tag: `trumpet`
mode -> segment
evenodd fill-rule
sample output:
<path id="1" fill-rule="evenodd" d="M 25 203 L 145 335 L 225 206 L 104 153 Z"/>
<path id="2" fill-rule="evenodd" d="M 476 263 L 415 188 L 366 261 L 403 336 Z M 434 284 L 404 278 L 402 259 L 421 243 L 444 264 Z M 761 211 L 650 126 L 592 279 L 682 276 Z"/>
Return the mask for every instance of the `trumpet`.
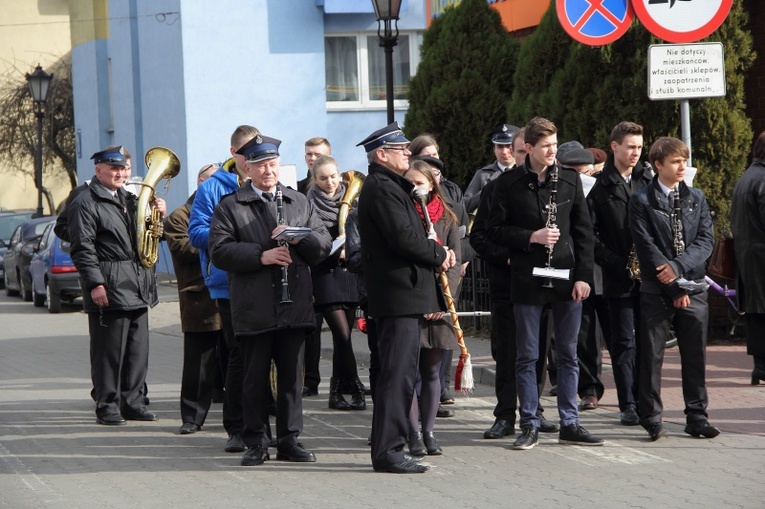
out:
<path id="1" fill-rule="evenodd" d="M 280 303 L 285 304 L 293 302 L 290 296 L 288 277 L 288 266 L 281 266 L 281 280 L 282 294 Z M 277 209 L 277 223 L 281 225 L 285 224 L 283 206 L 283 196 L 281 188 L 277 187 L 275 194 L 275 198 Z M 287 246 L 287 240 L 281 240 L 277 243 L 281 246 Z"/>

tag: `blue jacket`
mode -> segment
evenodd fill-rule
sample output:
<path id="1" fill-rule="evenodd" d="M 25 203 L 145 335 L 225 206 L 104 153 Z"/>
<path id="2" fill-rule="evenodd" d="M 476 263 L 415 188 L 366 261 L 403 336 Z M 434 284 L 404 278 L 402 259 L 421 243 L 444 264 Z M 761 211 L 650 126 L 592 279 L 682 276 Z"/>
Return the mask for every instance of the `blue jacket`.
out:
<path id="1" fill-rule="evenodd" d="M 227 272 L 215 267 L 210 260 L 209 243 L 210 226 L 215 208 L 223 197 L 236 191 L 239 187 L 237 174 L 222 170 L 217 171 L 208 179 L 201 184 L 198 188 L 191 212 L 188 231 L 191 244 L 199 250 L 200 263 L 205 282 L 212 299 L 229 299 Z"/>

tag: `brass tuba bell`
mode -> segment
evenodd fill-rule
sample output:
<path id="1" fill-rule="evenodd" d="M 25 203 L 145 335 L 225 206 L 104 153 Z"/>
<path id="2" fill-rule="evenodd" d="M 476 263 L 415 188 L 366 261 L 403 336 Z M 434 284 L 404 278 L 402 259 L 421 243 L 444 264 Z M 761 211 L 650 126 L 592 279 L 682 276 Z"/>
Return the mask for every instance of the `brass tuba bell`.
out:
<path id="1" fill-rule="evenodd" d="M 346 185 L 346 190 L 341 202 L 338 213 L 338 236 L 345 236 L 345 226 L 348 215 L 352 207 L 353 203 L 357 198 L 365 179 L 365 175 L 357 171 L 349 170 L 341 174 L 342 182 Z"/>
<path id="2" fill-rule="evenodd" d="M 181 167 L 178 157 L 173 151 L 163 147 L 153 147 L 146 152 L 145 160 L 148 171 L 143 181 L 136 184 L 143 186 L 138 196 L 137 208 L 136 235 L 139 259 L 142 266 L 148 269 L 155 265 L 158 259 L 158 249 L 160 240 L 163 235 L 163 225 L 161 215 L 155 204 L 152 203 L 155 195 L 155 187 L 159 181 L 166 179 L 165 192 L 169 189 L 170 180 L 180 172 Z"/>

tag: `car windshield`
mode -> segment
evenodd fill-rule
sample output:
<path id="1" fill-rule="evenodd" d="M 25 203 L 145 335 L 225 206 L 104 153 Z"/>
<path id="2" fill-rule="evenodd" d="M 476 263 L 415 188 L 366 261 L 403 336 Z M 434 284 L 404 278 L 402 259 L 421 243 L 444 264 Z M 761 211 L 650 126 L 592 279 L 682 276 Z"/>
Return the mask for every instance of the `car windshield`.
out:
<path id="1" fill-rule="evenodd" d="M 18 225 L 27 221 L 31 217 L 32 213 L 25 213 L 6 215 L 0 215 L 0 238 L 7 244 L 10 240 L 12 233 Z M 44 230 L 45 225 L 43 225 Z"/>

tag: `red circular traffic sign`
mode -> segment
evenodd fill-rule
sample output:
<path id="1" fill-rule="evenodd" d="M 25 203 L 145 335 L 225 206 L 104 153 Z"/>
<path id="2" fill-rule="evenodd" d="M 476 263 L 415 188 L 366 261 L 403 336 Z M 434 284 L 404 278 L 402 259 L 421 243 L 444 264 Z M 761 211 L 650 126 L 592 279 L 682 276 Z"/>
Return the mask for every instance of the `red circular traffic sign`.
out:
<path id="1" fill-rule="evenodd" d="M 558 18 L 565 31 L 574 39 L 581 43 L 593 46 L 599 46 L 612 43 L 624 34 L 628 29 L 634 17 L 634 13 L 630 4 L 630 0 L 556 0 L 556 9 Z"/>
<path id="2" fill-rule="evenodd" d="M 671 43 L 691 43 L 702 39 L 713 33 L 726 19 L 732 6 L 733 0 L 631 0 L 633 8 L 642 24 L 655 36 Z"/>

